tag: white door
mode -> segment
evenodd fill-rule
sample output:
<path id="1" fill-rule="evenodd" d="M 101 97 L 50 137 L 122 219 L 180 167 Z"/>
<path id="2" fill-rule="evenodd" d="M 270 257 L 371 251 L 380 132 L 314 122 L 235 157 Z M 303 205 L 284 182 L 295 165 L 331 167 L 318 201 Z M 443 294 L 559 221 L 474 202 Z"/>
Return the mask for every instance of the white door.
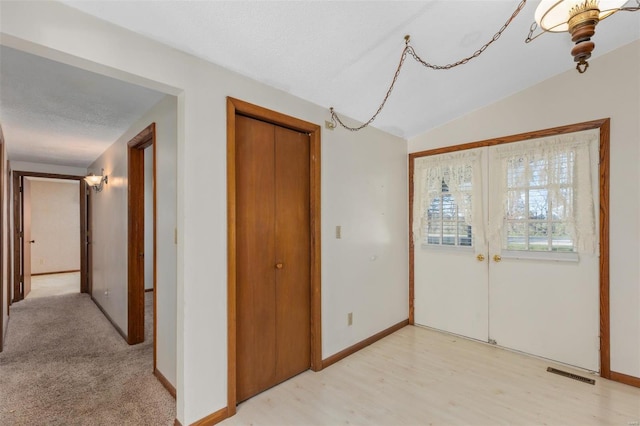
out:
<path id="1" fill-rule="evenodd" d="M 420 169 L 432 167 L 441 175 L 446 153 L 418 167 L 414 162 L 414 236 L 422 228 L 419 240 L 414 242 L 414 323 L 484 341 L 492 340 L 501 346 L 595 371 L 599 370 L 599 263 L 595 225 L 598 219 L 593 200 L 598 200 L 597 132 L 590 131 L 576 137 L 564 135 L 543 140 L 518 142 L 473 150 L 481 160 L 471 163 L 478 168 L 473 188 L 476 211 L 473 222 L 473 247 L 453 243 L 451 226 L 440 225 L 438 213 L 443 224 L 453 221 L 447 207 L 460 217 L 460 207 L 443 192 L 439 197 L 425 189 L 431 176 Z M 568 141 L 569 155 L 557 149 L 560 140 Z M 582 165 L 578 171 L 578 163 L 586 158 L 591 162 L 591 172 Z M 583 210 L 578 220 L 568 219 L 578 207 Z M 521 153 L 533 147 L 540 154 L 526 156 Z M 560 151 L 558 164 L 550 160 Z M 590 225 L 593 235 L 583 236 Z M 592 217 L 583 212 L 591 208 Z M 422 203 L 422 214 L 416 203 Z M 479 261 L 478 255 L 484 255 L 483 261 Z M 457 198 L 462 199 L 458 187 Z M 554 149 L 540 148 L 549 145 Z M 483 202 L 488 211 L 482 209 Z"/>
<path id="2" fill-rule="evenodd" d="M 481 148 L 464 153 L 454 153 L 416 159 L 414 181 L 419 196 L 414 196 L 414 203 L 421 204 L 422 208 L 417 210 L 414 216 L 414 234 L 419 236 L 414 243 L 414 291 L 414 324 L 426 326 L 487 342 L 488 332 L 488 281 L 486 251 L 483 235 L 476 231 L 469 223 L 472 218 L 468 208 L 479 209 L 479 217 L 484 216 L 482 198 L 482 162 L 487 160 Z"/>
<path id="3" fill-rule="evenodd" d="M 521 142 L 490 148 L 491 194 L 504 193 L 506 197 L 490 197 L 490 218 L 503 219 L 499 237 L 491 239 L 489 267 L 489 335 L 498 345 L 594 371 L 599 371 L 599 263 L 595 225 L 598 221 L 598 213 L 593 201 L 598 199 L 597 131 L 593 138 L 578 141 L 579 147 L 570 142 L 565 148 L 549 151 L 538 146 L 542 141 L 537 140 Z M 589 231 L 582 230 L 579 237 L 568 228 L 585 226 L 566 217 L 571 212 L 593 228 L 593 236 L 584 236 Z M 580 237 L 585 247 L 580 249 Z"/>

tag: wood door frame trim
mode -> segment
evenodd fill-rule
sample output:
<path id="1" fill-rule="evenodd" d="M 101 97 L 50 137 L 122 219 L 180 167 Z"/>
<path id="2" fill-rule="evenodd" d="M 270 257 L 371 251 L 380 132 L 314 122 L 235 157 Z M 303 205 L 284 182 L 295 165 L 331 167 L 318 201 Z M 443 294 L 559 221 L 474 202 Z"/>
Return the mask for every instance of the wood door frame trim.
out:
<path id="1" fill-rule="evenodd" d="M 31 177 L 70 180 L 75 180 L 79 182 L 80 230 L 80 251 L 81 293 L 86 293 L 89 291 L 87 283 L 90 278 L 91 271 L 87 269 L 87 255 L 85 243 L 87 239 L 86 202 L 86 196 L 87 186 L 84 182 L 84 176 L 24 171 L 12 170 L 13 180 L 13 226 L 10 231 L 13 236 L 13 250 L 14 254 L 13 269 L 13 285 L 14 293 L 11 303 L 22 300 L 19 289 L 20 269 L 20 257 L 24 254 L 20 251 L 18 221 L 15 219 L 20 217 L 20 224 L 22 221 L 21 211 L 18 207 L 20 179 L 26 177 Z"/>
<path id="2" fill-rule="evenodd" d="M 127 310 L 128 314 L 127 329 L 127 343 L 131 345 L 140 343 L 144 341 L 144 333 L 145 300 L 144 281 L 137 280 L 136 267 L 138 263 L 140 250 L 144 254 L 144 193 L 145 189 L 144 174 L 144 149 L 154 146 L 152 166 L 153 179 L 156 183 L 156 126 L 154 122 L 141 131 L 127 143 L 128 199 L 127 268 Z M 153 185 L 153 206 L 152 210 L 153 222 L 153 301 L 153 371 L 156 372 L 157 338 L 157 317 L 156 313 L 157 293 L 157 229 L 157 185 Z M 144 275 L 144 261 L 141 268 Z M 143 202 L 141 206 L 140 202 L 141 198 Z"/>
<path id="3" fill-rule="evenodd" d="M 310 362 L 311 370 L 319 372 L 322 368 L 321 315 L 321 229 L 320 225 L 321 185 L 321 126 L 233 98 L 228 96 L 227 101 L 227 218 L 228 232 L 227 239 L 228 263 L 227 304 L 228 326 L 228 416 L 235 415 L 237 402 L 236 371 L 237 366 L 236 359 L 236 259 L 236 166 L 236 144 L 235 125 L 236 115 L 242 115 L 309 134 L 310 142 L 310 231 L 311 268 L 310 335 Z"/>
<path id="4" fill-rule="evenodd" d="M 600 248 L 599 285 L 600 325 L 600 373 L 601 377 L 615 380 L 616 374 L 612 378 L 610 366 L 610 318 L 609 293 L 610 289 L 609 272 L 609 190 L 610 160 L 610 118 L 594 120 L 562 126 L 480 141 L 422 151 L 409 154 L 409 168 L 408 175 L 409 185 L 409 323 L 414 325 L 414 302 L 415 292 L 414 285 L 415 281 L 414 270 L 413 215 L 414 187 L 413 180 L 415 158 L 476 148 L 486 147 L 544 137 L 595 129 L 600 129 L 599 142 L 599 184 L 600 192 L 599 209 L 600 213 L 599 222 Z"/>

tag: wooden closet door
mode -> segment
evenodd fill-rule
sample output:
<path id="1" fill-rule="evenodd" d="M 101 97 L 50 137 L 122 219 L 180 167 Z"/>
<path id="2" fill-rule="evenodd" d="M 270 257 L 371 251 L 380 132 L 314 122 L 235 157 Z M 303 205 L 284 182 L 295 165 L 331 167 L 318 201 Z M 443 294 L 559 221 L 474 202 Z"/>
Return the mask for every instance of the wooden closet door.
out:
<path id="1" fill-rule="evenodd" d="M 276 126 L 275 131 L 276 146 L 275 157 L 276 263 L 283 266 L 276 270 L 277 312 L 276 318 L 277 338 L 276 348 L 277 356 L 276 376 L 278 383 L 308 369 L 310 365 L 310 246 L 309 153 L 310 147 L 308 135 Z"/>
<path id="2" fill-rule="evenodd" d="M 274 158 L 275 142 L 273 125 L 241 116 L 236 116 L 236 163 L 237 276 L 237 398 L 240 402 L 271 386 L 275 379 L 276 351 L 275 224 L 275 169 Z"/>
<path id="3" fill-rule="evenodd" d="M 308 135 L 246 117 L 236 116 L 236 175 L 237 317 L 236 343 L 237 347 L 237 400 L 240 402 L 309 368 L 310 364 L 310 288 L 309 139 Z"/>

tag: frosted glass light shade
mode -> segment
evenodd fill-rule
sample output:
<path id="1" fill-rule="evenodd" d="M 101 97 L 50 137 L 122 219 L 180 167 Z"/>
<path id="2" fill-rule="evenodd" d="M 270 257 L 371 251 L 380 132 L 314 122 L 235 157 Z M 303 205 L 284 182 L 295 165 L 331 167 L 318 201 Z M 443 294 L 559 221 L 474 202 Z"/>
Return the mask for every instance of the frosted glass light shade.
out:
<path id="1" fill-rule="evenodd" d="M 559 32 L 568 31 L 568 22 L 570 18 L 570 10 L 577 5 L 585 3 L 585 0 L 542 0 L 538 6 L 534 15 L 535 20 L 539 27 L 546 31 L 555 32 Z M 629 0 L 601 0 L 597 2 L 598 8 L 600 10 L 599 19 L 602 20 L 614 13 Z"/>
<path id="2" fill-rule="evenodd" d="M 88 176 L 87 176 L 83 179 L 91 186 L 96 186 L 100 185 L 101 182 L 103 177 L 102 176 L 90 175 Z"/>

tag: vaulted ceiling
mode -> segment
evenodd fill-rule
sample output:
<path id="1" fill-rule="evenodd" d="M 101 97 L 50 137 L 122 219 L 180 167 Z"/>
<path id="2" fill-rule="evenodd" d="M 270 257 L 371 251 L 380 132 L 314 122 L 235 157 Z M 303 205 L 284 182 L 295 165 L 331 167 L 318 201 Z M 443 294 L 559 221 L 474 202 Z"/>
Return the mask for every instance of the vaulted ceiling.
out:
<path id="1" fill-rule="evenodd" d="M 404 44 L 404 36 L 410 33 L 412 46 L 423 59 L 431 63 L 443 65 L 471 55 L 498 31 L 520 3 L 516 0 L 352 1 L 91 1 L 65 0 L 66 4 L 90 14 L 328 108 L 333 105 L 339 113 L 364 122 L 376 111 L 394 75 Z M 408 57 L 389 102 L 373 125 L 398 136 L 409 138 L 531 86 L 554 75 L 575 68 L 570 52 L 572 44 L 567 33 L 545 35 L 529 44 L 525 43 L 538 1 L 529 0 L 504 34 L 479 57 L 451 70 L 430 70 Z M 87 85 L 94 92 L 104 90 L 118 96 L 104 96 L 94 108 L 83 108 L 82 120 L 73 120 L 78 129 L 78 138 L 85 138 L 83 120 L 105 127 L 104 140 L 124 131 L 117 115 L 111 116 L 101 109 L 121 111 L 122 101 L 130 105 L 132 96 L 140 101 L 140 107 L 157 102 L 159 94 L 146 90 L 112 89 L 108 84 L 94 81 Z M 600 23 L 594 40 L 596 44 L 595 57 L 640 38 L 640 13 L 621 12 Z M 7 105 L 4 82 L 0 109 L 6 134 L 17 131 L 20 124 L 5 125 L 7 107 L 29 110 L 39 101 L 37 96 L 24 100 L 11 98 L 11 102 L 23 102 L 22 106 Z M 54 110 L 71 110 L 81 94 L 75 93 L 64 98 L 56 94 Z M 6 55 L 3 48 L 0 79 L 8 79 L 5 63 L 15 60 L 17 54 Z M 142 113 L 133 111 L 128 115 L 137 119 Z M 99 119 L 85 117 L 93 111 Z M 46 89 L 33 87 L 44 96 Z M 114 131 L 107 135 L 110 122 Z"/>

